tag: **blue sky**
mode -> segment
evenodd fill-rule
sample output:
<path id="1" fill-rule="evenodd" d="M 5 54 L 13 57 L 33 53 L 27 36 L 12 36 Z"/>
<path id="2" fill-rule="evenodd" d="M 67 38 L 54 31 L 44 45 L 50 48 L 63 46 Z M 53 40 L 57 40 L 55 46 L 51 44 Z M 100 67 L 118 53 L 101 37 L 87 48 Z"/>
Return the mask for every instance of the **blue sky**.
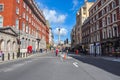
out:
<path id="1" fill-rule="evenodd" d="M 58 38 L 58 28 L 61 28 L 61 40 L 64 41 L 67 37 L 70 41 L 70 33 L 73 26 L 75 25 L 76 21 L 76 13 L 79 8 L 84 4 L 84 0 L 36 0 L 36 1 L 39 6 L 42 11 L 43 9 L 43 11 L 45 18 L 49 20 L 50 24 L 50 25 L 53 30 L 52 29 L 54 36 L 54 41 L 57 42 Z M 93 0 L 92 0 L 90 1 L 95 1 Z"/>

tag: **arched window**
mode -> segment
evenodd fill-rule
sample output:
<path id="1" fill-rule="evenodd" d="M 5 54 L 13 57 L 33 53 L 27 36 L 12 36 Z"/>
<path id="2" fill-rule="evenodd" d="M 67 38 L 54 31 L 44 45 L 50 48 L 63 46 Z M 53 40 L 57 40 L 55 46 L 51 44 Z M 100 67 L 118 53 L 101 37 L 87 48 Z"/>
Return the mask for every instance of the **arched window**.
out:
<path id="1" fill-rule="evenodd" d="M 112 14 L 112 20 L 114 23 L 117 19 L 117 15 L 115 10 Z"/>
<path id="2" fill-rule="evenodd" d="M 110 10 L 110 5 L 108 5 L 106 9 L 107 12 L 111 11 Z"/>
<path id="3" fill-rule="evenodd" d="M 5 46 L 3 38 L 1 41 L 0 39 L 0 50 L 3 51 L 4 51 L 4 46 Z"/>
<path id="4" fill-rule="evenodd" d="M 108 26 L 111 22 L 111 19 L 109 14 L 107 17 L 107 24 Z"/>
<path id="5" fill-rule="evenodd" d="M 102 10 L 102 15 L 106 14 L 105 13 L 105 9 Z"/>
<path id="6" fill-rule="evenodd" d="M 96 25 L 96 29 L 99 30 L 99 22 L 97 22 Z"/>
<path id="7" fill-rule="evenodd" d="M 16 51 L 16 44 L 14 40 L 12 45 L 13 45 L 12 49 L 13 47 L 13 51 Z"/>
<path id="8" fill-rule="evenodd" d="M 118 26 L 117 25 L 113 25 L 113 37 L 118 37 Z"/>
<path id="9" fill-rule="evenodd" d="M 10 40 L 8 40 L 7 43 L 7 51 L 10 52 L 11 51 L 11 47 Z"/>
<path id="10" fill-rule="evenodd" d="M 106 25 L 106 21 L 104 17 L 102 20 L 102 27 L 105 27 Z"/>
<path id="11" fill-rule="evenodd" d="M 101 5 L 105 4 L 104 3 L 104 0 L 101 0 Z"/>
<path id="12" fill-rule="evenodd" d="M 112 3 L 112 8 L 115 8 L 116 6 L 116 2 L 114 0 Z"/>
<path id="13" fill-rule="evenodd" d="M 103 39 L 106 39 L 106 29 L 103 29 L 102 32 Z"/>
<path id="14" fill-rule="evenodd" d="M 108 27 L 107 30 L 107 34 L 108 38 L 112 38 L 112 31 L 111 27 Z"/>

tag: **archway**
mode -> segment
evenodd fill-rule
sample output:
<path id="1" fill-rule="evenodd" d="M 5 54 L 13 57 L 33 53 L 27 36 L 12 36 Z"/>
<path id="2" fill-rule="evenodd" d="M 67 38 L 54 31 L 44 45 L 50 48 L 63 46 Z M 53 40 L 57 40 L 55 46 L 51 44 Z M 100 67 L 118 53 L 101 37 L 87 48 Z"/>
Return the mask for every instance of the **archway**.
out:
<path id="1" fill-rule="evenodd" d="M 13 44 L 13 52 L 15 52 L 16 46 L 16 44 L 14 40 L 12 46 Z"/>
<path id="2" fill-rule="evenodd" d="M 10 40 L 8 40 L 7 43 L 7 51 L 10 52 L 11 51 L 11 47 Z"/>
<path id="3" fill-rule="evenodd" d="M 1 41 L 0 39 L 0 50 L 3 51 L 4 51 L 4 46 L 5 46 L 3 38 Z"/>

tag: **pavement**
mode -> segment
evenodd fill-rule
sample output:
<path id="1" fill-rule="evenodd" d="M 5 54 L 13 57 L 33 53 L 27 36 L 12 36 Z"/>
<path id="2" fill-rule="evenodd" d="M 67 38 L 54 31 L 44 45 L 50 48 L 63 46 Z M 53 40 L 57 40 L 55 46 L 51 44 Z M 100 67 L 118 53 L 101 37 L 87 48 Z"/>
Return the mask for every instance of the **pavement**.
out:
<path id="1" fill-rule="evenodd" d="M 5 63 L 11 62 L 14 61 L 20 60 L 33 57 L 36 56 L 42 56 L 47 54 L 51 52 L 49 50 L 47 53 L 45 52 L 42 53 L 38 52 L 24 57 L 14 58 L 16 59 L 6 60 L 5 58 L 5 61 L 2 61 L 2 58 L 0 56 L 0 64 Z"/>
<path id="2" fill-rule="evenodd" d="M 77 55 L 71 54 L 73 55 L 68 55 L 66 59 L 61 60 L 61 57 L 56 57 L 54 53 L 49 53 L 42 56 L 40 55 L 33 56 L 29 58 L 15 61 L 3 64 L 0 64 L 0 80 L 120 80 L 120 72 L 119 70 L 120 66 L 119 62 L 115 62 L 108 60 L 103 59 L 101 58 L 85 56 Z M 70 57 L 72 58 L 67 58 Z"/>

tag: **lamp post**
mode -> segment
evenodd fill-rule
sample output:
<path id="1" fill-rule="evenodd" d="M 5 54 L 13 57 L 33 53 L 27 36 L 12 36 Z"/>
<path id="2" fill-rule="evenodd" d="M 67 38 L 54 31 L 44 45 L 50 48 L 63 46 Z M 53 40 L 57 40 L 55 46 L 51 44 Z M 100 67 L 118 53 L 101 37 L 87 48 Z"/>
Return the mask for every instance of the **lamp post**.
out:
<path id="1" fill-rule="evenodd" d="M 96 58 L 96 43 L 94 41 L 94 55 Z"/>
<path id="2" fill-rule="evenodd" d="M 58 35 L 58 44 L 60 44 L 60 31 L 61 29 L 59 27 L 58 32 L 59 30 Z"/>

